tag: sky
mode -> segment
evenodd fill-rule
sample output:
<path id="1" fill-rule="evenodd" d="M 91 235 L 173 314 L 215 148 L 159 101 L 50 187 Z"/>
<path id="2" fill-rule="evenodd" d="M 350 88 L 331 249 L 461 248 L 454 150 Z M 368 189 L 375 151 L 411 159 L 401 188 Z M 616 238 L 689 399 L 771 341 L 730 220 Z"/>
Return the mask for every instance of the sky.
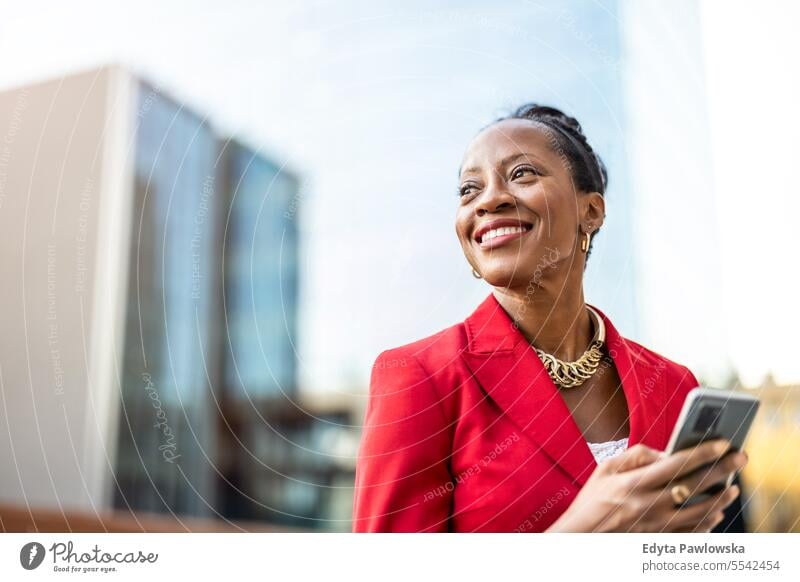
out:
<path id="1" fill-rule="evenodd" d="M 300 378 L 304 389 L 361 389 L 377 352 L 433 333 L 464 318 L 490 290 L 472 277 L 454 235 L 456 171 L 466 144 L 479 127 L 522 101 L 539 100 L 573 105 L 587 116 L 586 132 L 615 163 L 613 179 L 626 184 L 633 201 L 614 214 L 633 223 L 631 249 L 609 257 L 598 240 L 594 272 L 622 261 L 632 270 L 635 319 L 621 331 L 716 381 L 734 367 L 747 383 L 758 383 L 768 371 L 784 382 L 800 382 L 797 333 L 800 317 L 794 301 L 798 286 L 794 239 L 799 197 L 792 169 L 798 153 L 798 70 L 792 56 L 798 53 L 797 7 L 775 0 L 763 2 L 678 1 L 668 13 L 660 2 L 570 2 L 510 2 L 488 7 L 483 3 L 374 2 L 179 2 L 79 0 L 71 3 L 0 0 L 0 89 L 112 62 L 123 63 L 212 119 L 223 132 L 239 136 L 303 176 L 300 198 L 302 236 Z M 622 69 L 619 103 L 589 83 L 616 68 Z M 556 50 L 565 38 L 583 45 L 579 62 Z M 603 296 L 623 317 L 624 292 Z M 608 35 L 616 21 L 621 35 Z"/>

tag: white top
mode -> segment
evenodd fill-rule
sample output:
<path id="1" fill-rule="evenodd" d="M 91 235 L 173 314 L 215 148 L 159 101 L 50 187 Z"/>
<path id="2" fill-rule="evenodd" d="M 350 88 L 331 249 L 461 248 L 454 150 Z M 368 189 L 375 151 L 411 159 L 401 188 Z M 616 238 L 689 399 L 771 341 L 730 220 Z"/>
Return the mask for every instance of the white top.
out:
<path id="1" fill-rule="evenodd" d="M 626 450 L 628 442 L 628 438 L 626 437 L 620 440 L 597 443 L 586 442 L 588 445 L 598 464 L 603 461 L 618 455 L 622 453 Z"/>

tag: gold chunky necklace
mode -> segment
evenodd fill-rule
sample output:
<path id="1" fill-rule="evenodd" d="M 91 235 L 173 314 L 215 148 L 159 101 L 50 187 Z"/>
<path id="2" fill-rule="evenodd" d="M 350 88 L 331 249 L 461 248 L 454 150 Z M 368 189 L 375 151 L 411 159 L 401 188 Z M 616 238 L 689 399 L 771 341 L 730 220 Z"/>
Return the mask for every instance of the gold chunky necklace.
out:
<path id="1" fill-rule="evenodd" d="M 566 362 L 557 358 L 552 355 L 532 346 L 541 360 L 550 377 L 559 388 L 573 388 L 581 385 L 595 373 L 602 357 L 601 349 L 605 340 L 605 329 L 603 320 L 593 307 L 586 305 L 587 310 L 595 317 L 597 323 L 595 338 L 587 349 L 579 359 L 573 362 Z"/>

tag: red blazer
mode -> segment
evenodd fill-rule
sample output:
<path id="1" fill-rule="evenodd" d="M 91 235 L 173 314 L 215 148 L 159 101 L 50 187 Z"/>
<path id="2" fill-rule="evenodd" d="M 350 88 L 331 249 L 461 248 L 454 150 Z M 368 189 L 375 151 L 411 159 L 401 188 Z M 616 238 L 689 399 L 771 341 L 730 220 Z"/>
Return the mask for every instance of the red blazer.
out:
<path id="1" fill-rule="evenodd" d="M 356 471 L 353 532 L 431 532 L 436 531 L 527 532 L 544 531 L 565 511 L 597 465 L 593 456 L 561 396 L 536 354 L 491 293 L 465 321 L 414 343 L 382 352 L 375 361 Z M 621 379 L 629 410 L 629 447 L 639 442 L 663 451 L 688 391 L 699 384 L 688 369 L 620 336 L 603 312 L 607 345 Z"/>

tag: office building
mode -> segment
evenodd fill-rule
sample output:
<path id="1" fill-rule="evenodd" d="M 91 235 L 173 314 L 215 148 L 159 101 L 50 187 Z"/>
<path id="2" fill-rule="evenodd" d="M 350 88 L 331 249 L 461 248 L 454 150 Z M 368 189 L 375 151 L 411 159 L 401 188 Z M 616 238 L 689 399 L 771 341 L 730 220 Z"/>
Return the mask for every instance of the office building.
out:
<path id="1" fill-rule="evenodd" d="M 0 130 L 5 132 L 0 159 L 0 218 L 8 241 L 0 252 L 5 300 L 0 310 L 0 377 L 2 393 L 0 464 L 15 468 L 0 475 L 0 504 L 92 513 L 112 510 L 248 520 L 265 519 L 305 527 L 326 527 L 333 488 L 352 482 L 356 414 L 348 402 L 322 405 L 299 398 L 296 379 L 298 267 L 298 177 L 242 141 L 222 136 L 202 115 L 119 67 L 106 67 L 0 93 Z"/>

